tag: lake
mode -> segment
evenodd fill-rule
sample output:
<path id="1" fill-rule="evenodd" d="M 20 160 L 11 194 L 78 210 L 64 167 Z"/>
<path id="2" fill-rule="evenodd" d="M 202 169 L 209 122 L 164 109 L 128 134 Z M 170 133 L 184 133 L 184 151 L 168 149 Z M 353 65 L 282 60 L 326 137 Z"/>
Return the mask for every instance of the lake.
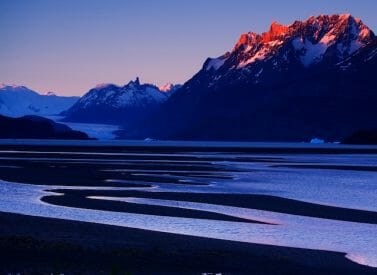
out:
<path id="1" fill-rule="evenodd" d="M 377 267 L 377 147 L 328 144 L 188 142 L 136 141 L 25 141 L 5 140 L 0 142 L 0 211 L 42 217 L 81 221 L 218 239 L 279 246 L 343 252 L 347 258 L 359 264 Z"/>

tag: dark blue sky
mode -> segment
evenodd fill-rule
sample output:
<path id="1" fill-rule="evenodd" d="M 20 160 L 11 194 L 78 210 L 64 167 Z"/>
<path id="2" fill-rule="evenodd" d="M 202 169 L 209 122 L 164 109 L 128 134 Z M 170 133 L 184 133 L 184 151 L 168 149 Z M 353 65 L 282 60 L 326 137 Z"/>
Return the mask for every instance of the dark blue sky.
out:
<path id="1" fill-rule="evenodd" d="M 148 82 L 160 85 L 167 82 L 182 83 L 198 71 L 207 57 L 214 57 L 231 50 L 241 33 L 249 31 L 262 32 L 267 30 L 271 22 L 275 20 L 287 25 L 298 19 L 305 19 L 311 15 L 339 13 L 350 13 L 362 19 L 372 30 L 377 31 L 377 0 L 342 0 L 292 1 L 210 0 L 17 0 L 0 0 L 0 82 L 22 84 L 41 92 L 52 91 L 67 95 L 80 95 L 98 83 L 109 82 L 123 84 L 139 75 L 142 82 Z"/>

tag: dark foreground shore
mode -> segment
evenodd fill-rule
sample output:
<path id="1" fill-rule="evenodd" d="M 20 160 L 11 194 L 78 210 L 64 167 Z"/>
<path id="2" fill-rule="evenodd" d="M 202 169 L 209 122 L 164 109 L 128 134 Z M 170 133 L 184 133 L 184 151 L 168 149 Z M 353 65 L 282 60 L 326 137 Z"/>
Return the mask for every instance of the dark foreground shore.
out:
<path id="1" fill-rule="evenodd" d="M 0 274 L 157 274 L 200 274 L 204 273 L 239 274 L 377 274 L 375 269 L 356 264 L 346 259 L 342 253 L 290 248 L 243 243 L 210 239 L 111 226 L 20 215 L 0 212 Z"/>

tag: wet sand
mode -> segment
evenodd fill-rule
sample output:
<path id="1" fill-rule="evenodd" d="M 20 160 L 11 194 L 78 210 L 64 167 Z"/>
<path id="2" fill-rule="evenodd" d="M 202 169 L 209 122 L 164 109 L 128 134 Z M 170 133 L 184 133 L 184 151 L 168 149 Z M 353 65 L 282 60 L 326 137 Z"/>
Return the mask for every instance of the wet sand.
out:
<path id="1" fill-rule="evenodd" d="M 128 274 L 185 274 L 200 274 L 206 272 L 216 272 L 224 274 L 375 274 L 377 270 L 356 264 L 346 259 L 343 253 L 321 251 L 242 243 L 187 236 L 88 223 L 43 218 L 4 213 L 0 213 L 0 274 L 11 272 L 18 272 L 22 274 L 50 274 L 51 272 L 69 274 Z M 110 273 L 116 271 L 120 273 Z"/>
<path id="2" fill-rule="evenodd" d="M 166 207 L 165 211 L 159 209 L 154 212 L 153 208 L 158 207 L 148 205 L 128 203 L 126 202 L 108 201 L 94 200 L 87 197 L 115 197 L 146 198 L 168 200 L 194 202 L 205 203 L 254 209 L 304 216 L 346 221 L 377 224 L 377 212 L 336 207 L 305 202 L 268 195 L 238 194 L 189 193 L 169 192 L 151 192 L 119 190 L 60 190 L 56 189 L 51 191 L 64 195 L 54 196 L 46 196 L 42 198 L 42 201 L 53 204 L 72 207 L 110 211 L 173 216 L 179 216 L 179 210 L 172 207 Z M 187 217 L 201 218 L 193 212 L 194 216 L 184 216 Z"/>

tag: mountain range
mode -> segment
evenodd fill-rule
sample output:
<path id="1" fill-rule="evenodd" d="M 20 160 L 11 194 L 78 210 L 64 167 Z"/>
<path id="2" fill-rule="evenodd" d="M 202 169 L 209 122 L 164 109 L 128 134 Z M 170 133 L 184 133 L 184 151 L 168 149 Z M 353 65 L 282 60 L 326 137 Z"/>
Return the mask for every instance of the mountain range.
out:
<path id="1" fill-rule="evenodd" d="M 340 15 L 322 15 L 285 25 L 274 22 L 266 33 L 258 34 L 251 32 L 243 34 L 231 51 L 216 58 L 208 58 L 200 71 L 189 80 L 179 89 L 154 113 L 136 127 L 126 129 L 120 135 L 124 138 L 142 138 L 196 140 L 241 140 L 264 141 L 304 141 L 316 137 L 332 141 L 338 141 L 359 129 L 370 129 L 377 128 L 377 83 L 375 77 L 377 70 L 377 39 L 373 32 L 359 19 L 347 14 Z"/>
<path id="2" fill-rule="evenodd" d="M 24 86 L 0 84 L 0 114 L 12 117 L 17 117 L 27 115 L 38 115 L 43 116 L 56 115 L 69 108 L 80 98 L 78 97 L 67 97 L 57 96 L 52 92 L 42 95 Z"/>
<path id="3" fill-rule="evenodd" d="M 167 84 L 159 88 L 151 84 L 141 84 L 138 77 L 124 86 L 119 86 L 112 84 L 102 84 L 92 89 L 82 97 L 70 108 L 64 113 L 65 117 L 65 121 L 82 122 L 109 123 L 113 124 L 134 125 L 144 119 L 159 108 L 181 85 Z"/>
<path id="4" fill-rule="evenodd" d="M 183 85 L 168 84 L 160 87 L 150 84 L 141 84 L 138 78 L 123 86 L 111 84 L 102 84 L 92 89 L 79 99 L 75 98 L 66 106 L 59 109 L 65 117 L 65 121 L 118 124 L 122 125 L 123 130 L 118 133 L 120 138 L 135 139 L 214 140 L 281 141 L 307 141 L 315 137 L 331 141 L 339 141 L 361 129 L 377 129 L 377 83 L 374 77 L 377 71 L 377 39 L 374 33 L 359 19 L 349 14 L 313 16 L 303 21 L 296 21 L 289 25 L 282 25 L 274 21 L 268 31 L 261 34 L 250 32 L 241 35 L 239 39 L 231 50 L 216 58 L 208 58 L 198 72 Z M 0 91 L 0 113 L 13 108 L 9 113 L 18 114 L 25 110 L 41 114 L 59 111 L 47 104 L 30 104 L 35 101 L 20 99 L 21 112 L 17 108 L 17 104 L 5 103 Z M 38 96 L 44 98 L 53 98 L 57 96 Z"/>

